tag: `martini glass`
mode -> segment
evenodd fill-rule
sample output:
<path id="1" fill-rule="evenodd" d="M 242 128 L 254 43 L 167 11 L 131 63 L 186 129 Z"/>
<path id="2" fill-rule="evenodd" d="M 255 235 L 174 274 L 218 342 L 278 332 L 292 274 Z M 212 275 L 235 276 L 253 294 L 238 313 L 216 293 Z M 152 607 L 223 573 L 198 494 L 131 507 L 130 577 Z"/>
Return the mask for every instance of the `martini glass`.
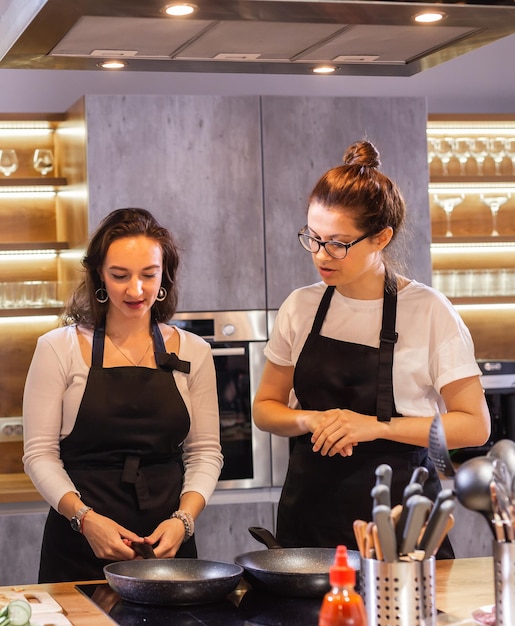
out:
<path id="1" fill-rule="evenodd" d="M 492 216 L 492 229 L 491 236 L 498 236 L 499 234 L 497 228 L 497 216 L 501 206 L 506 203 L 511 196 L 511 194 L 507 194 L 504 196 L 488 197 L 481 193 L 481 200 L 489 206 Z"/>
<path id="2" fill-rule="evenodd" d="M 511 137 L 505 140 L 504 149 L 505 147 L 505 154 L 510 158 L 512 165 L 512 174 L 515 174 L 515 138 Z"/>
<path id="3" fill-rule="evenodd" d="M 459 196 L 446 198 L 441 198 L 437 195 L 434 195 L 434 200 L 438 205 L 442 207 L 446 215 L 446 232 L 445 236 L 450 237 L 453 235 L 451 225 L 451 219 L 454 208 L 464 200 L 464 194 L 460 194 Z"/>

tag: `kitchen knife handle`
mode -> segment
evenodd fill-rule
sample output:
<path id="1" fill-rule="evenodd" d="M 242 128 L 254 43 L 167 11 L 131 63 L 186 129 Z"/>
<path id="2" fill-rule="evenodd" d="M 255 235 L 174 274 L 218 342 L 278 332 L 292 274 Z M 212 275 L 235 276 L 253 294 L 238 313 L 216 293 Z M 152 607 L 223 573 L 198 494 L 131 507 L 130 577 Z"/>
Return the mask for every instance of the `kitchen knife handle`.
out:
<path id="1" fill-rule="evenodd" d="M 450 520 L 454 521 L 452 514 L 457 504 L 454 499 L 443 500 L 436 513 L 428 523 L 418 547 L 425 552 L 427 558 L 434 555 L 437 551 L 450 529 L 448 526 Z"/>
<path id="2" fill-rule="evenodd" d="M 415 483 L 411 483 L 406 486 L 403 493 L 402 507 L 396 527 L 396 536 L 397 544 L 401 545 L 403 535 L 409 511 L 407 505 L 408 499 L 414 495 L 421 495 L 423 490 L 423 486 L 417 482 Z"/>
<path id="3" fill-rule="evenodd" d="M 373 508 L 373 519 L 377 529 L 377 535 L 379 542 L 381 552 L 385 561 L 389 562 L 393 562 L 397 560 L 397 544 L 393 522 L 391 518 L 391 511 L 389 507 L 383 505 L 379 505 Z"/>
<path id="4" fill-rule="evenodd" d="M 407 503 L 408 515 L 404 529 L 399 554 L 404 555 L 408 554 L 414 551 L 418 540 L 419 535 L 423 526 L 427 520 L 430 511 L 433 504 L 429 498 L 419 495 L 415 495 L 410 497 Z"/>

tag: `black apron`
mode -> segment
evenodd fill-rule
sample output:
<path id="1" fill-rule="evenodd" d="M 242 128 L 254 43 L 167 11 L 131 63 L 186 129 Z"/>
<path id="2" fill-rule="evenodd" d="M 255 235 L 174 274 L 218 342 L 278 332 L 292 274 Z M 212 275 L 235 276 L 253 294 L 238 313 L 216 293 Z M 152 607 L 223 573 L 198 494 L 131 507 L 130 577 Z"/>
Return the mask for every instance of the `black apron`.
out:
<path id="1" fill-rule="evenodd" d="M 92 364 L 73 431 L 60 443 L 61 458 L 65 469 L 81 494 L 82 501 L 98 513 L 109 517 L 140 536 L 147 536 L 178 508 L 183 481 L 182 444 L 189 431 L 190 419 L 186 406 L 178 390 L 172 372 L 174 368 L 189 374 L 190 363 L 179 360 L 175 354 L 167 355 L 163 339 L 157 323 L 153 323 L 152 332 L 157 369 L 142 367 L 123 367 L 103 368 L 105 329 L 96 329 L 93 336 Z M 52 508 L 46 522 L 41 553 L 39 582 L 50 582 L 104 579 L 103 568 L 109 561 L 97 559 L 83 534 L 73 531 L 68 520 Z M 197 557 L 194 537 L 182 545 L 177 557 Z"/>
<path id="2" fill-rule="evenodd" d="M 352 524 L 355 519 L 372 520 L 372 503 L 370 493 L 375 483 L 375 468 L 382 463 L 388 463 L 393 469 L 391 496 L 392 506 L 402 502 L 403 491 L 415 467 L 424 466 L 429 470 L 429 476 L 424 486 L 424 494 L 433 500 L 441 489 L 440 480 L 426 448 L 382 440 L 357 444 L 350 457 L 328 457 L 312 451 L 311 432 L 293 439 L 287 475 L 280 499 L 277 520 L 277 537 L 280 544 L 286 547 L 334 547 L 342 543 L 350 549 L 357 549 Z M 396 341 L 395 324 L 397 292 L 395 279 L 387 277 L 385 284 L 380 349 L 321 336 L 320 331 L 334 292 L 334 287 L 327 287 L 317 311 L 313 325 L 295 367 L 294 378 L 294 391 L 303 410 L 326 410 L 334 408 L 345 408 L 367 415 L 377 415 L 381 421 L 400 416 L 394 405 L 392 377 L 393 348 Z M 453 558 L 452 549 L 447 539 L 439 553 L 439 558 Z"/>

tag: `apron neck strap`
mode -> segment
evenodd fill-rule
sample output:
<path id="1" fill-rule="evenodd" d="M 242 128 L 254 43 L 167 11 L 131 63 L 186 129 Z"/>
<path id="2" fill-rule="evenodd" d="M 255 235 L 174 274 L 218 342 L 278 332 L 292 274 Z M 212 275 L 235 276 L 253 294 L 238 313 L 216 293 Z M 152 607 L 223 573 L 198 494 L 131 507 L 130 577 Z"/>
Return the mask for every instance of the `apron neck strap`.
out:
<path id="1" fill-rule="evenodd" d="M 105 326 L 101 326 L 94 329 L 92 345 L 92 367 L 103 367 L 103 360 L 105 341 Z M 154 351 L 157 352 L 166 352 L 165 346 L 162 334 L 156 321 L 152 319 L 151 326 L 151 333 L 153 341 Z"/>
<path id="2" fill-rule="evenodd" d="M 382 328 L 380 334 L 379 359 L 378 383 L 376 409 L 377 419 L 380 421 L 391 421 L 394 403 L 393 394 L 393 384 L 392 375 L 394 346 L 398 339 L 398 334 L 395 330 L 396 324 L 397 294 L 397 281 L 395 275 L 390 276 L 387 272 L 385 278 L 383 309 Z"/>

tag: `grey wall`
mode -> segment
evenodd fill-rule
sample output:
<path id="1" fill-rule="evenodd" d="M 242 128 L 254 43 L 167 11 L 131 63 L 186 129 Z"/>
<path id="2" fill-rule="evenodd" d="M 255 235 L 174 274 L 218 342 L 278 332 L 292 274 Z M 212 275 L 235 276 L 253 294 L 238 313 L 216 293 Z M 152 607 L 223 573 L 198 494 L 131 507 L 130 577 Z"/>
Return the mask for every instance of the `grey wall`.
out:
<path id="1" fill-rule="evenodd" d="M 0 70 L 0 112 L 42 112 L 65 111 L 84 94 L 207 94 L 240 95 L 301 95 L 389 97 L 427 97 L 429 113 L 513 113 L 515 109 L 515 82 L 513 78 L 513 60 L 515 56 L 515 34 L 410 77 L 292 76 L 272 76 L 227 74 L 147 73 L 133 72 L 117 73 L 53 70 Z"/>

